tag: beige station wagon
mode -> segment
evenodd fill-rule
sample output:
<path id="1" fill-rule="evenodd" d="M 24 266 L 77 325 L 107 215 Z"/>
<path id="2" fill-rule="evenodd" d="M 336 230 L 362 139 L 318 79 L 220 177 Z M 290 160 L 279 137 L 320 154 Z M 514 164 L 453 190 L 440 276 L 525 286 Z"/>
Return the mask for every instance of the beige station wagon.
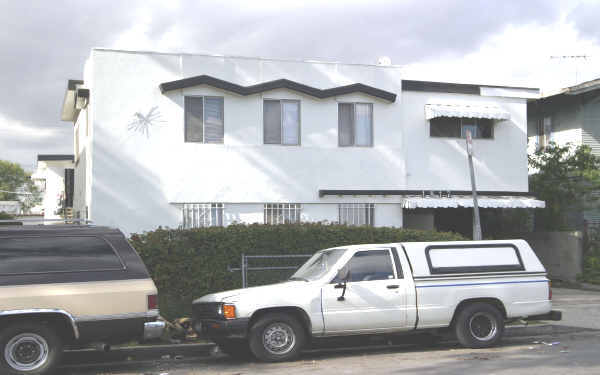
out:
<path id="1" fill-rule="evenodd" d="M 59 364 L 63 346 L 76 347 L 92 343 L 105 345 L 138 339 L 151 339 L 161 337 L 166 323 L 156 320 L 159 316 L 156 287 L 140 257 L 118 229 L 82 225 L 0 226 L 0 374 L 12 375 L 23 374 L 49 374 Z"/>

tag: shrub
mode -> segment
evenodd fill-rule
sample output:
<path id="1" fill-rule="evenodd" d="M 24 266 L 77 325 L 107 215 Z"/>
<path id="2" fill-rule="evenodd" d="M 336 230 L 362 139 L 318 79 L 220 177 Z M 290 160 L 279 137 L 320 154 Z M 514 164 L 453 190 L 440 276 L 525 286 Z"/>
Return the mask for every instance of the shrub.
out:
<path id="1" fill-rule="evenodd" d="M 465 240 L 459 234 L 380 227 L 354 227 L 338 225 L 308 224 L 290 225 L 233 225 L 226 227 L 213 227 L 187 230 L 159 229 L 141 234 L 133 234 L 130 241 L 140 254 L 148 268 L 159 290 L 161 313 L 168 318 L 174 318 L 189 314 L 192 300 L 206 294 L 241 287 L 241 272 L 228 272 L 228 266 L 239 267 L 241 255 L 312 254 L 318 250 L 331 247 L 354 244 L 412 241 L 434 241 Z M 254 271 L 249 275 L 252 286 L 280 281 L 290 276 L 293 271 L 287 272 Z M 287 259 L 268 263 L 291 265 Z M 294 265 L 300 265 L 305 259 L 294 259 Z"/>

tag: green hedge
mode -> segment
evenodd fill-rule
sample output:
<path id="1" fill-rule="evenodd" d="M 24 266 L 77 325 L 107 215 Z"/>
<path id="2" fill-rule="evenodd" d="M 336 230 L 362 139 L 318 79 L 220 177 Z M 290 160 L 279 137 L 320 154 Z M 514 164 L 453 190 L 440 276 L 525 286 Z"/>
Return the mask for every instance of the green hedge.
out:
<path id="1" fill-rule="evenodd" d="M 233 225 L 226 227 L 215 227 L 187 230 L 159 229 L 141 234 L 133 234 L 130 240 L 145 262 L 159 290 L 160 306 L 162 314 L 168 318 L 176 318 L 189 314 L 192 300 L 209 293 L 241 287 L 241 272 L 228 272 L 228 266 L 239 267 L 241 255 L 311 254 L 321 249 L 350 244 L 395 242 L 408 241 L 435 241 L 464 240 L 458 234 L 391 228 L 355 227 L 337 225 L 315 224 L 280 225 Z M 290 276 L 292 272 L 252 271 L 249 275 L 249 285 L 253 286 L 280 281 Z M 306 259 L 266 260 L 257 265 L 299 265 Z"/>

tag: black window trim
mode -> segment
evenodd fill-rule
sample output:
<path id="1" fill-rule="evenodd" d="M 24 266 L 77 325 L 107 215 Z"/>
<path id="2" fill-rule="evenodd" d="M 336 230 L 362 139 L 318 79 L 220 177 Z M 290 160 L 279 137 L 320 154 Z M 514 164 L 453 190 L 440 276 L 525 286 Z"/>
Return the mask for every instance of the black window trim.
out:
<path id="1" fill-rule="evenodd" d="M 448 274 L 455 274 L 466 273 L 464 274 L 477 273 L 502 272 L 507 271 L 524 271 L 525 269 L 519 250 L 514 244 L 508 243 L 499 243 L 495 244 L 467 245 L 430 245 L 425 248 L 425 252 L 428 265 L 431 275 Z M 440 249 L 470 249 L 493 248 L 496 247 L 509 247 L 514 250 L 520 265 L 502 265 L 480 266 L 447 267 L 433 267 L 431 260 L 430 253 L 431 250 Z"/>
<path id="2" fill-rule="evenodd" d="M 352 260 L 357 253 L 362 252 L 385 251 L 387 251 L 390 258 L 391 263 L 393 271 L 395 278 L 393 279 L 398 279 L 397 268 L 393 265 L 395 265 L 395 261 L 394 252 L 391 250 L 394 248 L 373 248 L 371 249 L 360 249 L 354 252 L 350 258 L 346 262 L 342 267 L 346 267 Z M 348 281 L 348 283 L 364 282 L 379 281 L 383 280 L 369 280 L 367 281 Z M 336 274 L 330 283 L 337 283 L 336 279 L 337 275 Z"/>
<path id="3" fill-rule="evenodd" d="M 452 117 L 460 119 L 459 128 L 459 133 L 461 133 L 458 137 L 450 136 L 435 136 L 431 135 L 431 121 L 439 117 L 436 117 L 428 120 L 429 126 L 429 138 L 440 139 L 466 139 L 462 137 L 462 130 L 463 120 L 467 117 Z M 491 141 L 495 140 L 495 127 L 496 123 L 494 119 L 489 119 L 491 120 L 491 124 L 490 128 L 491 136 L 487 138 L 480 137 L 472 139 L 476 140 Z M 477 118 L 475 119 L 479 120 L 482 118 Z"/>
<path id="4" fill-rule="evenodd" d="M 391 250 L 395 265 L 396 271 L 396 279 L 404 279 L 404 277 L 402 267 L 399 256 L 398 251 L 396 247 L 392 247 Z"/>
<path id="5" fill-rule="evenodd" d="M 90 269 L 58 271 L 20 272 L 12 273 L 0 273 L 0 277 L 10 276 L 31 275 L 58 274 L 86 273 L 93 272 L 103 272 L 126 271 L 127 267 L 125 263 L 116 249 L 107 239 L 102 236 L 96 235 L 77 234 L 73 235 L 56 235 L 29 235 L 17 236 L 13 235 L 0 237 L 0 239 L 14 239 L 37 238 L 59 238 L 64 237 L 68 238 L 81 237 L 94 237 L 100 239 L 108 244 L 113 253 L 117 258 L 122 267 L 118 268 Z"/>
<path id="6" fill-rule="evenodd" d="M 225 106 L 225 96 L 209 95 L 183 95 L 184 101 L 183 107 L 184 117 L 184 143 L 207 144 L 213 145 L 217 145 L 224 144 L 225 138 L 225 120 L 224 116 Z M 223 137 L 222 142 L 217 143 L 211 142 L 209 143 L 205 142 L 205 112 L 206 108 L 205 103 L 205 98 L 216 98 L 221 99 L 223 104 L 221 109 L 221 113 L 223 124 Z M 186 98 L 202 98 L 202 130 L 203 132 L 202 137 L 202 141 L 196 141 L 188 140 L 187 133 L 187 121 Z"/>

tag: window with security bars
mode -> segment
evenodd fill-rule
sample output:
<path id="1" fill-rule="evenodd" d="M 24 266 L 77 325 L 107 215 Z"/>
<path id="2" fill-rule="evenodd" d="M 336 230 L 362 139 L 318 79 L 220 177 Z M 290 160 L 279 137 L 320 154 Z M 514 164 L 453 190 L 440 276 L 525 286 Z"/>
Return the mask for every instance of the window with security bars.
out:
<path id="1" fill-rule="evenodd" d="M 183 205 L 183 223 L 182 225 L 184 229 L 217 226 L 223 226 L 223 222 L 224 204 L 220 203 L 187 203 Z"/>
<path id="2" fill-rule="evenodd" d="M 371 203 L 362 204 L 360 203 L 355 203 L 351 204 L 338 204 L 339 216 L 339 223 L 354 226 L 374 226 L 374 211 L 375 205 Z"/>
<path id="3" fill-rule="evenodd" d="M 282 224 L 299 223 L 301 220 L 301 204 L 287 203 L 276 203 L 272 204 L 264 204 L 264 223 L 274 225 L 278 224 Z"/>

